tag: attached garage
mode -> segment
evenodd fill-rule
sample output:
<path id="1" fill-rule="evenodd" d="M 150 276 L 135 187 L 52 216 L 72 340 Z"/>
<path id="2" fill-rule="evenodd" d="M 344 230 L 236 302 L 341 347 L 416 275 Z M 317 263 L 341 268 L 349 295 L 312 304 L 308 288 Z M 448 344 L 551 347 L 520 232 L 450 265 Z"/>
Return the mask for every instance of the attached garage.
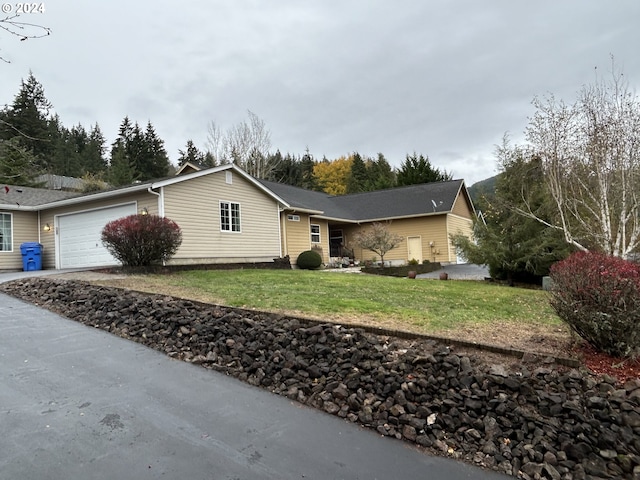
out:
<path id="1" fill-rule="evenodd" d="M 107 250 L 101 242 L 101 232 L 105 225 L 113 220 L 137 213 L 137 208 L 135 202 L 121 205 L 56 216 L 56 234 L 58 258 L 57 263 L 57 268 L 75 268 L 117 265 L 119 263 Z"/>

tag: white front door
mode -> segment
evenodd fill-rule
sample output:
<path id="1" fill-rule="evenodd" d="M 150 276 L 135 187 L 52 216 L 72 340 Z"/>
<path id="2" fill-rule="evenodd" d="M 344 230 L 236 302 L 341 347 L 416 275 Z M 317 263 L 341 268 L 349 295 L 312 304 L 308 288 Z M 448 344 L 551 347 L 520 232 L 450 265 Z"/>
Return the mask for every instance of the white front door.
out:
<path id="1" fill-rule="evenodd" d="M 422 242 L 420 236 L 416 236 L 414 237 L 408 237 L 407 240 L 408 256 L 408 260 L 416 259 L 420 264 L 423 260 L 422 255 Z"/>

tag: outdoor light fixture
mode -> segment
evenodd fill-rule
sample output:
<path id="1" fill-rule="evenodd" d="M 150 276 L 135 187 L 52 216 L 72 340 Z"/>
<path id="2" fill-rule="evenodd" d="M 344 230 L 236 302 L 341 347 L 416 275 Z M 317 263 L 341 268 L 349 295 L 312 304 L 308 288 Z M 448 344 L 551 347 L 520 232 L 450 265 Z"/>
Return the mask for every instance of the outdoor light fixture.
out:
<path id="1" fill-rule="evenodd" d="M 43 226 L 43 231 L 48 232 L 52 229 L 51 228 L 49 224 L 48 223 Z"/>
<path id="2" fill-rule="evenodd" d="M 148 209 L 145 207 L 143 207 L 141 211 L 141 215 L 148 215 Z"/>

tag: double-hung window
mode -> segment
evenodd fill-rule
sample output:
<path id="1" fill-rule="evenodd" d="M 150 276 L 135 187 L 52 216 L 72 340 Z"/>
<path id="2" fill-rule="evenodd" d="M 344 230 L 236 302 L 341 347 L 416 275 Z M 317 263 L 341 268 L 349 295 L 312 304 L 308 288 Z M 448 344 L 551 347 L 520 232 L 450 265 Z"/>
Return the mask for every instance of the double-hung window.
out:
<path id="1" fill-rule="evenodd" d="M 220 201 L 220 229 L 224 232 L 241 232 L 240 209 L 240 203 Z"/>
<path id="2" fill-rule="evenodd" d="M 0 213 L 0 251 L 12 251 L 12 214 L 8 213 Z"/>
<path id="3" fill-rule="evenodd" d="M 320 225 L 312 224 L 310 226 L 311 238 L 311 242 L 314 243 L 319 243 L 321 242 L 320 229 Z"/>

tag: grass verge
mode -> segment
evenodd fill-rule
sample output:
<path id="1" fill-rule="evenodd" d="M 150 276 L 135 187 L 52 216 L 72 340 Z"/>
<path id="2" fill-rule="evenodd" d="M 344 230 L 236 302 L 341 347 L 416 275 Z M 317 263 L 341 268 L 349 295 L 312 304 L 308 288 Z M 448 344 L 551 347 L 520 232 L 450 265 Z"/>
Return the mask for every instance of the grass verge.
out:
<path id="1" fill-rule="evenodd" d="M 170 294 L 223 305 L 294 314 L 336 322 L 358 319 L 364 324 L 423 333 L 443 333 L 462 328 L 485 328 L 491 325 L 522 327 L 529 325 L 557 327 L 562 324 L 548 304 L 546 292 L 510 287 L 485 282 L 465 281 L 415 280 L 371 275 L 295 270 L 245 270 L 210 270 L 189 271 L 166 275 L 149 275 L 133 277 L 123 282 L 133 282 L 138 289 Z M 112 281 L 113 286 L 118 286 L 118 281 Z"/>

